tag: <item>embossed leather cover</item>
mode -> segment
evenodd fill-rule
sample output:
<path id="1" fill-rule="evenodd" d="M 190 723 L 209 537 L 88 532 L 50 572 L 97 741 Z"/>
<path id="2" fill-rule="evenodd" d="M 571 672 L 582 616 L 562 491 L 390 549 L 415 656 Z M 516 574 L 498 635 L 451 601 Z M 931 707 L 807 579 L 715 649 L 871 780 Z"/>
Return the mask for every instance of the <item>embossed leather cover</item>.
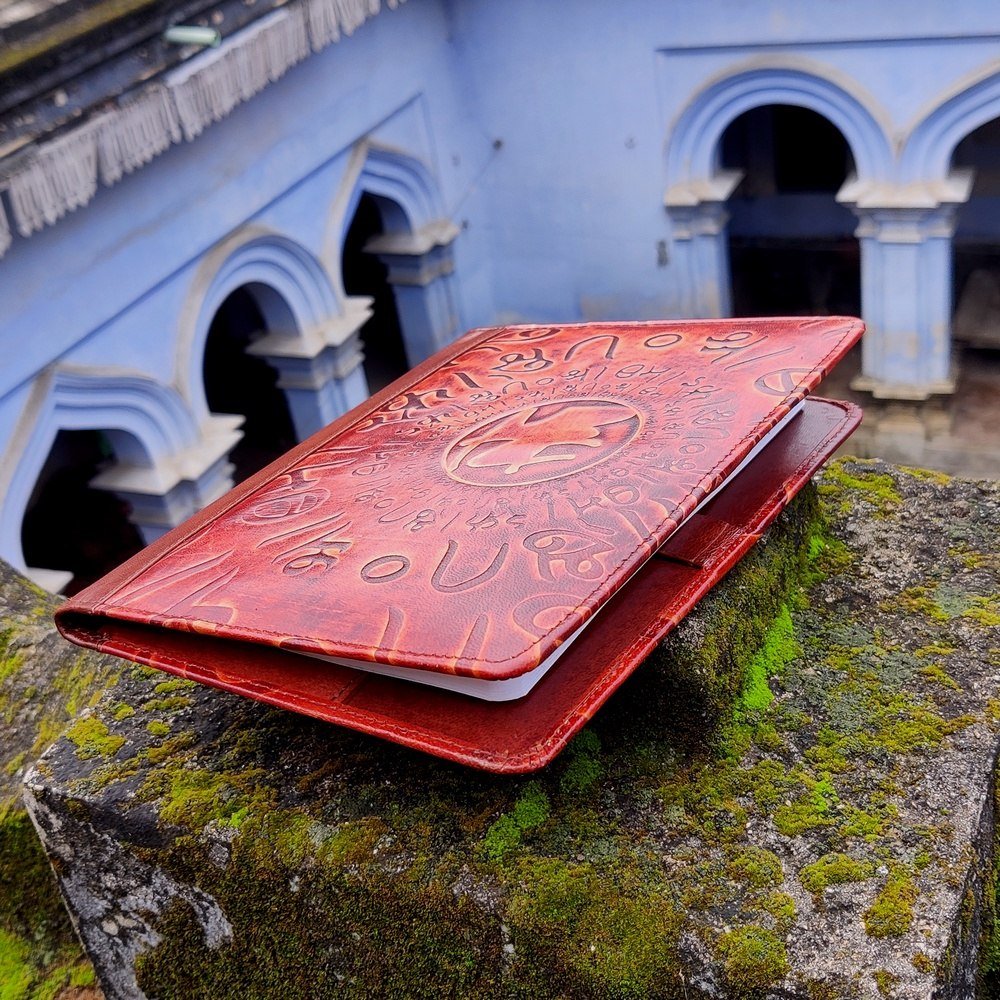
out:
<path id="1" fill-rule="evenodd" d="M 62 631 L 74 641 L 493 770 L 527 770 L 545 763 L 692 604 L 687 599 L 715 582 L 860 419 L 846 404 L 812 401 L 725 490 L 678 532 L 693 510 L 859 338 L 863 327 L 857 319 L 827 318 L 501 328 L 474 332 L 317 435 L 64 605 L 56 617 Z M 603 612 L 528 697 L 501 706 L 292 655 L 292 650 L 493 679 L 529 672 L 604 604 Z M 614 626 L 612 595 L 645 563 L 627 587 L 629 613 Z M 634 593 L 654 608 L 648 624 L 630 607 Z M 643 581 L 661 578 L 668 591 L 653 596 Z M 709 515 L 729 496 L 730 516 Z M 646 560 L 666 543 L 671 559 Z"/>

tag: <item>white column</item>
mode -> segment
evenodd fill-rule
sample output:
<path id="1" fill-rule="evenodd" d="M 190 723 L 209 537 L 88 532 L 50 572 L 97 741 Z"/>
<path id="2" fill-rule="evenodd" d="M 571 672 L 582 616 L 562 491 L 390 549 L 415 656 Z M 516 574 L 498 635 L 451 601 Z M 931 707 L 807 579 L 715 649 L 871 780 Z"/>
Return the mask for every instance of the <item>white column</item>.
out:
<path id="1" fill-rule="evenodd" d="M 924 400 L 935 394 L 953 392 L 955 384 L 951 353 L 952 286 L 952 240 L 957 206 L 968 199 L 972 184 L 972 172 L 962 171 L 941 182 L 901 185 L 861 183 L 851 178 L 837 195 L 837 200 L 851 207 L 860 222 L 856 231 L 861 252 L 862 314 L 867 326 L 862 348 L 862 372 L 851 385 L 882 399 Z"/>
<path id="2" fill-rule="evenodd" d="M 724 205 L 743 177 L 742 171 L 721 171 L 712 178 L 675 185 L 667 191 L 664 201 L 671 222 L 676 265 L 680 270 L 684 292 L 682 309 L 687 318 L 716 318 L 730 315 L 732 310 L 729 259 L 726 227 L 729 217 Z"/>

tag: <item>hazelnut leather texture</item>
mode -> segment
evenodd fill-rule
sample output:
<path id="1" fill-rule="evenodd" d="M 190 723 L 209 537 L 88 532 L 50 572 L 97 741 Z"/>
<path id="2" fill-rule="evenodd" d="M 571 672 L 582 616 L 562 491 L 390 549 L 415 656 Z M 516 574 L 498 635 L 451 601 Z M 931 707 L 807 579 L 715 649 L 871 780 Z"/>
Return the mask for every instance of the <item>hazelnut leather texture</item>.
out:
<path id="1" fill-rule="evenodd" d="M 861 421 L 856 406 L 805 397 L 862 334 L 858 319 L 811 318 L 503 327 L 472 332 L 301 445 L 58 609 L 56 622 L 68 639 L 161 669 L 492 771 L 530 771 L 547 763 L 706 591 L 732 567 L 794 494 Z M 492 680 L 515 677 L 533 669 L 596 613 L 600 612 L 529 694 L 515 702 L 490 702 L 316 660 L 304 652 Z M 703 502 L 800 402 L 799 411 L 712 500 Z"/>

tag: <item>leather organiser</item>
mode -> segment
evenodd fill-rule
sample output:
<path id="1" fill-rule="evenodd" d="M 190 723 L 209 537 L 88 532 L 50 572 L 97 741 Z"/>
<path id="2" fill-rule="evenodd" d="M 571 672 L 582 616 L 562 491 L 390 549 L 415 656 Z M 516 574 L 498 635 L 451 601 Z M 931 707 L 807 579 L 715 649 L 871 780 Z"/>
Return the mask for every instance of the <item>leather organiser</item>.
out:
<path id="1" fill-rule="evenodd" d="M 862 334 L 860 320 L 815 318 L 495 328 L 471 333 L 301 445 L 58 609 L 57 624 L 71 641 L 494 772 L 524 772 L 545 765 L 713 584 L 736 563 L 798 490 L 859 423 L 861 411 L 847 403 L 803 398 Z M 495 703 L 314 658 L 338 657 L 496 683 L 532 672 L 565 643 L 565 652 L 525 696 Z M 733 474 L 764 439 L 768 442 L 733 478 Z"/>

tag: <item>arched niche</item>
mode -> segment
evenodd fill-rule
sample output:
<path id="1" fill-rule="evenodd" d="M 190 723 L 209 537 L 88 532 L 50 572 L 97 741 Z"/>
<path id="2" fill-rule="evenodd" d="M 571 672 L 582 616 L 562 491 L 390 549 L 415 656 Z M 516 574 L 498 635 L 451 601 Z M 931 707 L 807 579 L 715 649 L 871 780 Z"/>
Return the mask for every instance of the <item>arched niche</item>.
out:
<path id="1" fill-rule="evenodd" d="M 225 455 L 238 437 L 231 419 L 198 421 L 177 390 L 143 374 L 116 369 L 56 368 L 36 380 L 0 469 L 0 556 L 24 572 L 29 569 L 24 557 L 21 535 L 25 512 L 60 431 L 99 431 L 105 436 L 111 460 L 90 485 L 118 495 L 131 509 L 130 519 L 148 543 L 230 487 Z"/>
<path id="2" fill-rule="evenodd" d="M 22 519 L 20 543 L 24 561 L 35 581 L 52 590 L 71 595 L 92 583 L 140 550 L 144 544 L 143 536 L 131 519 L 131 506 L 114 492 L 97 488 L 92 483 L 115 465 L 143 455 L 142 444 L 127 431 L 94 429 L 58 430 L 40 470 Z"/>
<path id="3" fill-rule="evenodd" d="M 277 385 L 285 395 L 297 438 L 301 441 L 365 398 L 364 378 L 360 370 L 361 355 L 356 332 L 368 313 L 368 302 L 343 296 L 321 262 L 308 250 L 285 236 L 248 228 L 230 236 L 206 256 L 197 272 L 182 319 L 176 359 L 185 393 L 199 412 L 210 413 L 203 378 L 206 343 L 214 321 L 229 297 L 241 290 L 251 297 L 267 328 L 247 346 L 248 353 L 263 360 L 277 372 Z"/>
<path id="4" fill-rule="evenodd" d="M 732 314 L 737 316 L 855 314 L 860 312 L 860 252 L 855 233 L 856 219 L 851 210 L 837 201 L 836 195 L 856 170 L 849 144 L 834 124 L 817 112 L 799 106 L 763 105 L 742 113 L 728 125 L 720 138 L 720 168 L 741 175 L 741 181 L 726 203 L 729 220 L 727 227 L 729 265 L 732 278 Z"/>
<path id="5" fill-rule="evenodd" d="M 337 273 L 342 273 L 346 237 L 364 196 L 377 207 L 382 231 L 365 245 L 365 251 L 378 257 L 386 269 L 386 279 L 393 291 L 408 364 L 415 365 L 451 342 L 462 332 L 454 273 L 453 244 L 460 230 L 446 217 L 434 177 L 420 159 L 364 141 L 353 150 L 335 200 L 326 242 L 326 258 L 337 263 Z"/>
<path id="6" fill-rule="evenodd" d="M 821 115 L 840 131 L 850 148 L 858 179 L 865 183 L 881 181 L 892 174 L 893 156 L 885 116 L 859 87 L 818 62 L 810 60 L 782 60 L 768 65 L 736 66 L 701 89 L 680 114 L 670 132 L 666 156 L 667 187 L 664 201 L 671 220 L 681 286 L 686 290 L 682 308 L 687 315 L 706 317 L 730 315 L 731 293 L 726 242 L 727 201 L 740 182 L 741 172 L 723 168 L 719 143 L 727 127 L 741 115 L 758 107 L 780 105 L 807 109 Z"/>

